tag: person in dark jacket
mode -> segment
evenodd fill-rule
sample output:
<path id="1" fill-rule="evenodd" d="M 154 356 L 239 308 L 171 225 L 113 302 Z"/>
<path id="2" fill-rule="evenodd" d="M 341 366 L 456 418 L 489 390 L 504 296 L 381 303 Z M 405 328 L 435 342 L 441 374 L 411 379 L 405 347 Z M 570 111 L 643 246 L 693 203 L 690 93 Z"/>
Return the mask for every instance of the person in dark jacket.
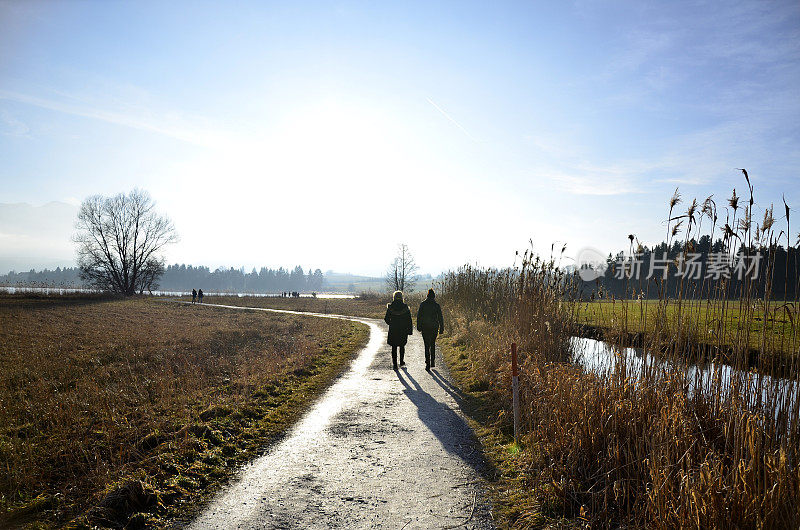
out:
<path id="1" fill-rule="evenodd" d="M 429 372 L 431 367 L 435 367 L 435 343 L 437 334 L 444 334 L 444 325 L 441 307 L 435 300 L 435 293 L 433 289 L 429 289 L 427 297 L 420 305 L 417 315 L 417 330 L 422 333 L 424 343 L 425 353 L 426 370 Z"/>
<path id="2" fill-rule="evenodd" d="M 203 290 L 201 289 L 199 289 L 198 294 L 198 299 L 199 303 L 202 303 L 204 295 Z"/>
<path id="3" fill-rule="evenodd" d="M 197 292 L 194 288 L 192 291 L 192 303 L 195 303 L 196 301 L 197 296 Z"/>
<path id="4" fill-rule="evenodd" d="M 401 291 L 395 291 L 393 297 L 393 301 L 387 305 L 387 309 L 384 320 L 389 325 L 388 338 L 388 342 L 392 347 L 392 360 L 394 370 L 398 370 L 397 354 L 399 348 L 400 366 L 405 366 L 404 360 L 405 346 L 407 344 L 408 336 L 413 333 L 413 324 L 410 309 L 403 301 L 403 295 Z"/>

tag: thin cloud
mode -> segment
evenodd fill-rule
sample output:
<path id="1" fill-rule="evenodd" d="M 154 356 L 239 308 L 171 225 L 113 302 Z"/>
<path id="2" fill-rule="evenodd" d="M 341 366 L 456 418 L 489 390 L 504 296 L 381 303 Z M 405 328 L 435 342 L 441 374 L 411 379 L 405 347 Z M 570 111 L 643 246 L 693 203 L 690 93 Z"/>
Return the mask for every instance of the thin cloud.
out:
<path id="1" fill-rule="evenodd" d="M 455 125 L 471 139 L 477 143 L 481 142 L 473 136 L 470 132 L 457 121 L 430 99 L 431 98 L 425 97 L 426 101 L 438 111 L 447 119 Z"/>
<path id="2" fill-rule="evenodd" d="M 618 195 L 643 192 L 637 184 L 634 176 L 607 170 L 599 169 L 594 171 L 576 170 L 572 172 L 553 171 L 545 173 L 546 178 L 556 183 L 566 192 L 577 195 L 606 196 Z"/>
<path id="3" fill-rule="evenodd" d="M 11 114 L 4 110 L 0 110 L 0 134 L 17 137 L 30 137 L 30 129 L 26 124 L 12 116 Z"/>
<path id="4" fill-rule="evenodd" d="M 100 109 L 72 104 L 32 95 L 0 89 L 0 99 L 26 104 L 53 111 L 97 120 L 112 124 L 155 133 L 196 145 L 206 147 L 216 147 L 224 139 L 217 134 L 197 128 L 178 126 L 161 122 L 149 115 L 149 111 L 144 110 L 134 113 L 127 113 L 111 112 Z"/>

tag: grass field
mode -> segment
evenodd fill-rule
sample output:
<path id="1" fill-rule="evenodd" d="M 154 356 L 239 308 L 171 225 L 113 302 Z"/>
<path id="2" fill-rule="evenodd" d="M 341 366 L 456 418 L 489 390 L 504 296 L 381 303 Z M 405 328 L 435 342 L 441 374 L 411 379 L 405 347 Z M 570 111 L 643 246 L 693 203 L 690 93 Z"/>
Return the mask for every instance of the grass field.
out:
<path id="1" fill-rule="evenodd" d="M 177 304 L 150 299 L 114 300 L 79 297 L 31 297 L 6 295 L 0 302 L 0 527 L 82 525 L 119 526 L 161 525 L 187 516 L 232 473 L 238 463 L 246 461 L 289 426 L 309 402 L 341 371 L 367 337 L 368 329 L 358 323 Z"/>
<path id="2" fill-rule="evenodd" d="M 700 344 L 729 348 L 746 346 L 753 351 L 766 350 L 796 356 L 800 339 L 796 334 L 799 327 L 792 324 L 798 317 L 796 303 L 771 302 L 765 311 L 763 303 L 758 301 L 749 307 L 743 307 L 739 301 L 730 301 L 724 305 L 718 300 L 683 300 L 679 308 L 677 300 L 670 300 L 666 307 L 666 321 L 659 320 L 659 310 L 664 304 L 657 300 L 617 300 L 585 302 L 578 305 L 577 323 L 599 328 L 604 331 L 652 335 L 659 332 L 672 337 L 680 329 L 684 338 Z"/>

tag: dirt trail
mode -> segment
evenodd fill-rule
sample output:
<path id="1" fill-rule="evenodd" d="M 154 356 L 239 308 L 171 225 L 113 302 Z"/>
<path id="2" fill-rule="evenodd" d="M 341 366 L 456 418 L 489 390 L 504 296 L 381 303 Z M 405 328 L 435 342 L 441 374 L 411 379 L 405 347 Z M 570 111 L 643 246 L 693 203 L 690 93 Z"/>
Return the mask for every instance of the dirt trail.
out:
<path id="1" fill-rule="evenodd" d="M 353 362 L 348 372 L 335 382 L 284 439 L 242 470 L 233 483 L 216 497 L 199 517 L 188 526 L 192 529 L 225 528 L 456 528 L 493 528 L 481 476 L 487 469 L 476 440 L 458 408 L 457 393 L 440 363 L 429 375 L 424 369 L 424 353 L 421 336 L 415 331 L 406 350 L 407 368 L 395 373 L 391 368 L 391 354 L 386 342 L 386 326 L 382 321 L 333 315 L 316 315 L 364 322 L 370 326 L 370 341 Z"/>

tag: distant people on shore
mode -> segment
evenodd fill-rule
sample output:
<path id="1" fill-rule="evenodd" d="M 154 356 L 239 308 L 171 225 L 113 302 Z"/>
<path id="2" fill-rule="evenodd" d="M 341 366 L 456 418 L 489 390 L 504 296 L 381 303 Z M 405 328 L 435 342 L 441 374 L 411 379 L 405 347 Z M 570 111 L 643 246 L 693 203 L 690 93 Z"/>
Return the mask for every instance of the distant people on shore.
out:
<path id="1" fill-rule="evenodd" d="M 192 302 L 193 304 L 196 302 L 197 294 L 198 294 L 196 290 L 194 289 L 192 289 Z"/>
<path id="2" fill-rule="evenodd" d="M 392 348 L 392 361 L 394 370 L 398 370 L 398 362 L 397 355 L 399 349 L 399 366 L 405 366 L 404 360 L 405 348 L 408 338 L 413 332 L 413 325 L 411 313 L 408 305 L 404 303 L 402 291 L 395 291 L 393 295 L 393 301 L 388 304 L 384 320 L 389 326 L 387 341 Z"/>
<path id="3" fill-rule="evenodd" d="M 417 330 L 422 334 L 424 343 L 425 353 L 426 371 L 430 371 L 430 368 L 435 367 L 435 342 L 438 334 L 444 334 L 444 325 L 441 307 L 435 300 L 435 293 L 433 289 L 429 289 L 426 300 L 421 303 L 417 315 Z"/>
<path id="4" fill-rule="evenodd" d="M 198 292 L 198 298 L 200 303 L 204 302 L 203 301 L 204 294 L 202 289 L 201 288 Z"/>

